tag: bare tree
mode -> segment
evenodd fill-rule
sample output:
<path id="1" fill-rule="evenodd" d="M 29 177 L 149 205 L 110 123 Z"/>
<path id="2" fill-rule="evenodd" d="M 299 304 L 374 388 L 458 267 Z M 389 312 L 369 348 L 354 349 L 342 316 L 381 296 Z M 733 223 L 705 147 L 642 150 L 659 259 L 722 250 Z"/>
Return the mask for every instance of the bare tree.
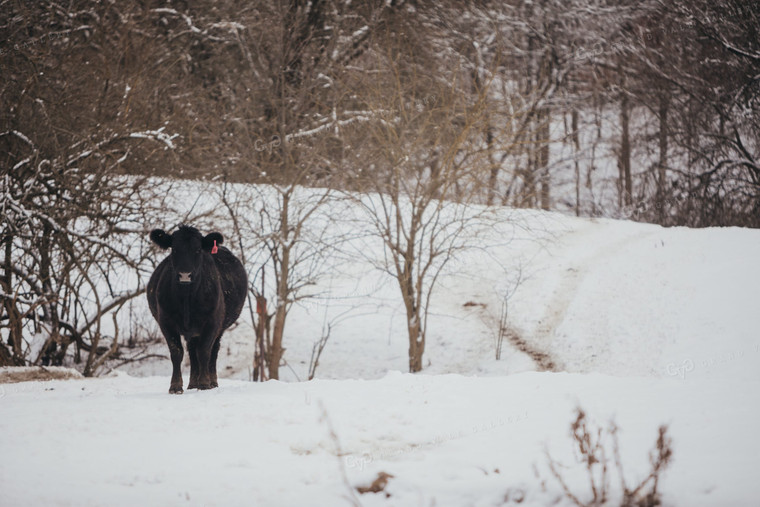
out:
<path id="1" fill-rule="evenodd" d="M 226 171 L 232 178 L 269 186 L 246 186 L 247 197 L 232 197 L 230 211 L 234 215 L 242 237 L 255 238 L 257 253 L 249 261 L 260 267 L 251 279 L 257 306 L 256 328 L 257 334 L 254 375 L 257 379 L 278 378 L 285 348 L 283 344 L 288 313 L 294 303 L 309 295 L 308 290 L 322 271 L 325 256 L 343 240 L 337 237 L 328 238 L 326 206 L 337 203 L 331 188 L 347 184 L 351 177 L 345 158 L 346 130 L 370 119 L 354 109 L 349 92 L 341 87 L 348 67 L 370 47 L 373 33 L 405 5 L 403 0 L 374 5 L 350 6 L 342 2 L 284 2 L 265 2 L 240 18 L 245 26 L 263 35 L 249 38 L 243 29 L 238 49 L 246 61 L 240 76 L 222 71 L 226 83 L 219 92 L 229 97 L 223 123 L 216 125 L 218 137 L 225 139 Z M 258 101 L 239 100 L 255 91 Z M 257 119 L 253 122 L 243 122 L 240 117 Z M 257 196 L 257 202 L 251 203 L 250 194 Z"/>
<path id="2" fill-rule="evenodd" d="M 360 177 L 363 189 L 374 193 L 355 197 L 365 211 L 371 227 L 383 242 L 385 257 L 378 267 L 392 276 L 397 282 L 405 310 L 409 343 L 409 370 L 416 373 L 423 368 L 429 304 L 441 270 L 476 233 L 478 220 L 483 217 L 483 210 L 468 205 L 474 198 L 480 176 L 488 171 L 488 157 L 480 142 L 483 129 L 485 102 L 483 94 L 474 97 L 458 88 L 470 84 L 465 78 L 457 83 L 455 71 L 447 80 L 421 76 L 417 71 L 421 61 L 429 57 L 405 31 L 376 56 L 389 71 L 387 80 L 374 75 L 359 75 L 367 91 L 362 97 L 364 106 L 376 120 L 368 123 L 362 133 L 368 141 L 362 155 L 372 162 Z"/>
<path id="3" fill-rule="evenodd" d="M 223 199 L 233 220 L 241 250 L 246 252 L 244 261 L 248 270 L 256 270 L 251 275 L 251 290 L 257 309 L 253 324 L 257 334 L 255 350 L 255 380 L 278 379 L 283 364 L 285 328 L 289 312 L 294 304 L 315 295 L 313 287 L 331 266 L 332 253 L 345 239 L 328 213 L 328 204 L 334 213 L 339 203 L 330 189 L 312 189 L 295 185 L 267 185 L 225 185 Z"/>

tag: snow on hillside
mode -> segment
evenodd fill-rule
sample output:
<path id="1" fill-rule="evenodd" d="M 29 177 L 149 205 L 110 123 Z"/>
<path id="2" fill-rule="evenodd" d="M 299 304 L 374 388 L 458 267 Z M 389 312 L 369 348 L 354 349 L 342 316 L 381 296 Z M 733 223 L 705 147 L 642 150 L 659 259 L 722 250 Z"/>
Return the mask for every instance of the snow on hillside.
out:
<path id="1" fill-rule="evenodd" d="M 169 361 L 148 363 L 99 379 L 0 384 L 0 505 L 362 505 L 369 506 L 570 505 L 548 470 L 546 452 L 567 466 L 574 463 L 569 430 L 575 407 L 582 406 L 594 422 L 604 426 L 612 417 L 620 428 L 620 448 L 628 483 L 645 478 L 659 424 L 669 424 L 675 458 L 659 484 L 666 505 L 756 505 L 760 484 L 754 479 L 760 462 L 760 407 L 755 400 L 760 390 L 760 319 L 756 299 L 760 268 L 760 231 L 737 229 L 670 229 L 622 221 L 577 219 L 551 213 L 504 211 L 503 220 L 482 240 L 493 247 L 472 251 L 448 267 L 432 303 L 425 371 L 417 375 L 401 374 L 407 368 L 405 323 L 394 283 L 363 261 L 345 262 L 317 288 L 331 295 L 294 307 L 286 333 L 286 382 L 247 383 L 252 351 L 250 328 L 245 319 L 224 338 L 219 367 L 227 376 L 216 390 L 168 396 Z M 313 382 L 304 382 L 313 343 L 327 318 L 336 322 Z M 513 337 L 498 362 L 494 357 L 494 335 L 504 292 L 510 292 L 508 324 Z M 582 499 L 589 500 L 588 481 L 578 468 L 565 469 L 572 490 Z M 353 487 L 370 484 L 380 471 L 392 474 L 383 493 L 359 495 Z M 557 372 L 544 372 L 532 358 L 537 352 L 549 355 Z M 619 500 L 619 480 L 613 472 L 610 486 Z"/>

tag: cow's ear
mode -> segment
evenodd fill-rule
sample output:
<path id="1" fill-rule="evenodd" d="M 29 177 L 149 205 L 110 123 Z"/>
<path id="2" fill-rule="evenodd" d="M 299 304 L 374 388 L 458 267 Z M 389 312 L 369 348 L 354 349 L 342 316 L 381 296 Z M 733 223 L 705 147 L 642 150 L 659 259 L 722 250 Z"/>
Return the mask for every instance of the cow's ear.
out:
<path id="1" fill-rule="evenodd" d="M 217 246 L 223 244 L 223 236 L 218 232 L 213 232 L 208 234 L 203 238 L 202 242 L 202 246 L 204 250 L 211 251 L 216 243 Z"/>
<path id="2" fill-rule="evenodd" d="M 172 237 L 165 232 L 164 230 L 160 229 L 155 229 L 151 231 L 150 236 L 151 241 L 161 248 L 165 250 L 171 247 L 172 243 Z"/>

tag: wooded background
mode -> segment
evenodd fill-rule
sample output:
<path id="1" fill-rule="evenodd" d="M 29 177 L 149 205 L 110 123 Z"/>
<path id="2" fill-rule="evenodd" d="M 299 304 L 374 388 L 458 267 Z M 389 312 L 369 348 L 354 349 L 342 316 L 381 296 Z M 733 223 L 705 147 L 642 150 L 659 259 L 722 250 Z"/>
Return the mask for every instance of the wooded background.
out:
<path id="1" fill-rule="evenodd" d="M 515 206 L 688 226 L 760 226 L 760 10 L 752 0 L 536 1 L 342 1 L 318 0 L 102 2 L 75 0 L 63 3 L 0 1 L 0 206 L 2 213 L 2 324 L 9 347 L 0 347 L 0 363 L 59 363 L 71 342 L 88 354 L 84 374 L 90 374 L 115 351 L 117 340 L 99 346 L 100 318 L 140 294 L 141 289 L 97 302 L 98 311 L 88 317 L 80 298 L 82 283 L 97 293 L 93 271 L 137 270 L 147 255 L 145 245 L 130 239 L 161 212 L 149 176 L 278 185 L 281 191 L 279 226 L 288 231 L 288 193 L 297 186 L 380 193 L 394 210 L 407 198 L 422 216 L 439 199 L 459 203 Z M 390 241 L 401 291 L 407 296 L 410 340 L 418 320 L 422 285 L 415 286 L 408 247 Z M 49 323 L 50 335 L 34 360 L 22 348 L 22 329 L 31 318 Z M 288 302 L 289 287 L 277 293 Z"/>

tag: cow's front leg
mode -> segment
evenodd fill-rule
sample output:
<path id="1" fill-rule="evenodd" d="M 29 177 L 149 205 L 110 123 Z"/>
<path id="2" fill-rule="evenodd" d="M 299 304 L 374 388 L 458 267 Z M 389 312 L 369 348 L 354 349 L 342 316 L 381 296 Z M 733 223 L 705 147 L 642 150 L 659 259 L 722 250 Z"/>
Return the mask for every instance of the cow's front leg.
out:
<path id="1" fill-rule="evenodd" d="M 189 389 L 193 389 L 198 387 L 198 379 L 199 371 L 197 355 L 197 343 L 198 337 L 194 337 L 187 340 L 188 353 L 190 358 L 190 379 L 187 388 Z"/>
<path id="2" fill-rule="evenodd" d="M 165 336 L 170 351 L 170 355 L 172 362 L 173 369 L 169 392 L 171 394 L 183 394 L 183 383 L 181 371 L 181 368 L 184 351 L 180 337 L 175 335 L 166 334 Z"/>

